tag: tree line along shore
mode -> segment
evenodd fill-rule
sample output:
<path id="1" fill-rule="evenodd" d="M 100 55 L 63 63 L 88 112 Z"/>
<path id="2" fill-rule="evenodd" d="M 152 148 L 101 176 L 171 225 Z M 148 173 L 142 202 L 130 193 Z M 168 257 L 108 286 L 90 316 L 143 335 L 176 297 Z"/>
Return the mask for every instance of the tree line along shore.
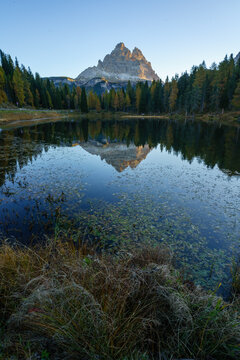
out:
<path id="1" fill-rule="evenodd" d="M 55 86 L 53 81 L 42 77 L 37 73 L 33 75 L 30 68 L 19 64 L 18 60 L 13 61 L 10 55 L 0 51 L 0 108 L 9 105 L 19 107 L 28 107 L 36 109 L 77 110 L 86 113 L 90 110 L 110 112 L 126 112 L 136 114 L 154 114 L 160 116 L 164 114 L 177 113 L 189 116 L 196 114 L 220 114 L 231 111 L 240 111 L 240 59 L 235 62 L 233 56 L 225 57 L 223 61 L 208 68 L 204 62 L 198 66 L 193 66 L 190 73 L 186 72 L 171 79 L 167 77 L 165 81 L 154 81 L 150 83 L 141 81 L 133 85 L 129 81 L 126 88 L 115 90 L 114 88 L 101 94 L 91 91 L 86 91 L 85 87 L 63 85 Z"/>

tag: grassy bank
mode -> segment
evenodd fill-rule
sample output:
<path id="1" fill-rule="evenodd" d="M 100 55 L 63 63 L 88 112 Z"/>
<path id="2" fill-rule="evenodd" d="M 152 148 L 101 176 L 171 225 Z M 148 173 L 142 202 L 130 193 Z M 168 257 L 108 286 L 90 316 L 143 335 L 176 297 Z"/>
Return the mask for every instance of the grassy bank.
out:
<path id="1" fill-rule="evenodd" d="M 21 109 L 4 109 L 0 110 L 0 124 L 5 124 L 9 122 L 17 121 L 44 119 L 49 119 L 60 118 L 71 115 L 73 114 L 68 111 L 66 111 L 60 110 L 59 111 L 53 110 L 41 110 Z"/>
<path id="2" fill-rule="evenodd" d="M 11 247 L 5 243 L 0 247 L 0 306 L 1 324 L 0 359 L 120 359 L 125 360 L 136 359 L 209 359 L 213 360 L 236 359 L 240 357 L 240 317 L 239 302 L 235 300 L 228 304 L 213 294 L 208 294 L 190 282 L 184 281 L 174 267 L 172 261 L 172 254 L 165 248 L 150 248 L 134 249 L 130 252 L 123 251 L 113 255 L 105 254 L 98 254 L 93 250 L 82 246 L 77 249 L 69 243 L 54 239 L 45 245 L 33 248 Z"/>
<path id="3" fill-rule="evenodd" d="M 15 122 L 21 121 L 21 125 L 24 121 L 35 120 L 39 120 L 60 119 L 64 117 L 75 117 L 79 119 L 98 120 L 110 120 L 114 119 L 118 120 L 122 118 L 124 114 L 127 114 L 123 112 L 111 112 L 103 111 L 101 112 L 91 111 L 87 113 L 82 113 L 76 109 L 76 111 L 72 110 L 48 110 L 20 109 L 16 108 L 14 109 L 0 109 L 0 124 L 2 125 Z"/>
<path id="4" fill-rule="evenodd" d="M 126 119 L 129 118 L 133 118 L 140 119 L 138 118 L 155 119 L 166 119 L 183 120 L 187 119 L 188 120 L 195 120 L 207 122 L 219 122 L 227 124 L 240 124 L 240 111 L 232 111 L 230 112 L 229 112 L 214 114 L 209 113 L 203 114 L 188 115 L 176 113 L 170 114 L 157 115 L 143 114 L 142 115 L 138 114 L 134 114 L 122 115 L 121 117 Z"/>

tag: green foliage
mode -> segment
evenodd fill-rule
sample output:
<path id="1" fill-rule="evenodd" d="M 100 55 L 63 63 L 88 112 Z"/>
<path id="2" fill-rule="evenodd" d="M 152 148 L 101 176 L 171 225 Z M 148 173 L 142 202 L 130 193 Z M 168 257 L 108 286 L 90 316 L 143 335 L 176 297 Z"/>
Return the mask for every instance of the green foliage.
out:
<path id="1" fill-rule="evenodd" d="M 81 97 L 80 106 L 81 110 L 83 113 L 87 113 L 88 112 L 88 108 L 87 99 L 85 88 L 84 87 L 82 88 Z"/>
<path id="2" fill-rule="evenodd" d="M 237 84 L 236 91 L 235 89 L 234 95 L 232 101 L 232 105 L 234 108 L 235 109 L 239 110 L 240 108 L 240 79 Z"/>
<path id="3" fill-rule="evenodd" d="M 5 75 L 3 68 L 0 66 L 0 104 L 6 102 L 7 102 L 7 96 L 5 92 L 5 86 L 6 82 Z"/>
<path id="4" fill-rule="evenodd" d="M 21 107 L 23 106 L 25 98 L 24 93 L 24 83 L 23 81 L 21 72 L 19 68 L 17 67 L 16 67 L 13 74 L 13 86 L 15 97 L 16 103 Z"/>

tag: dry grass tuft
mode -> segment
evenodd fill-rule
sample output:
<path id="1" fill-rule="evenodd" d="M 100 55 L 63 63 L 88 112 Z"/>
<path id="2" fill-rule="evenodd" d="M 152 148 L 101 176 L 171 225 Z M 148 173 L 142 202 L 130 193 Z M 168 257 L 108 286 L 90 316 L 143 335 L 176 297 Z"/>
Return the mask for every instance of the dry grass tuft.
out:
<path id="1" fill-rule="evenodd" d="M 153 248 L 134 249 L 131 253 L 122 252 L 117 255 L 97 254 L 84 248 L 77 249 L 66 243 L 53 241 L 42 247 L 33 249 L 1 245 L 0 250 L 0 310 L 3 321 L 4 335 L 2 342 L 2 360 L 13 354 L 19 359 L 32 359 L 40 354 L 50 354 L 48 359 L 143 359 L 171 359 L 175 358 L 214 359 L 237 359 L 240 355 L 240 336 L 239 309 L 234 303 L 226 304 L 221 298 L 204 293 L 201 289 L 187 286 L 183 283 L 179 274 L 172 266 L 172 255 L 167 249 Z"/>

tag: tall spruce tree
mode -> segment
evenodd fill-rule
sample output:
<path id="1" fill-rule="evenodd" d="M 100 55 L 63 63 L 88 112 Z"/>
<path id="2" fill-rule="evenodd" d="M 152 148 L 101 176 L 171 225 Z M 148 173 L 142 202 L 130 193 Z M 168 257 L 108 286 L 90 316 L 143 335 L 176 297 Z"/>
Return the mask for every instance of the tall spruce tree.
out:
<path id="1" fill-rule="evenodd" d="M 87 100 L 86 91 L 84 87 L 82 89 L 81 96 L 81 100 L 80 107 L 82 112 L 84 113 L 88 113 L 88 107 Z"/>
<path id="2" fill-rule="evenodd" d="M 239 80 L 235 91 L 234 94 L 232 101 L 232 103 L 231 103 L 233 108 L 237 110 L 240 110 L 240 80 Z"/>

